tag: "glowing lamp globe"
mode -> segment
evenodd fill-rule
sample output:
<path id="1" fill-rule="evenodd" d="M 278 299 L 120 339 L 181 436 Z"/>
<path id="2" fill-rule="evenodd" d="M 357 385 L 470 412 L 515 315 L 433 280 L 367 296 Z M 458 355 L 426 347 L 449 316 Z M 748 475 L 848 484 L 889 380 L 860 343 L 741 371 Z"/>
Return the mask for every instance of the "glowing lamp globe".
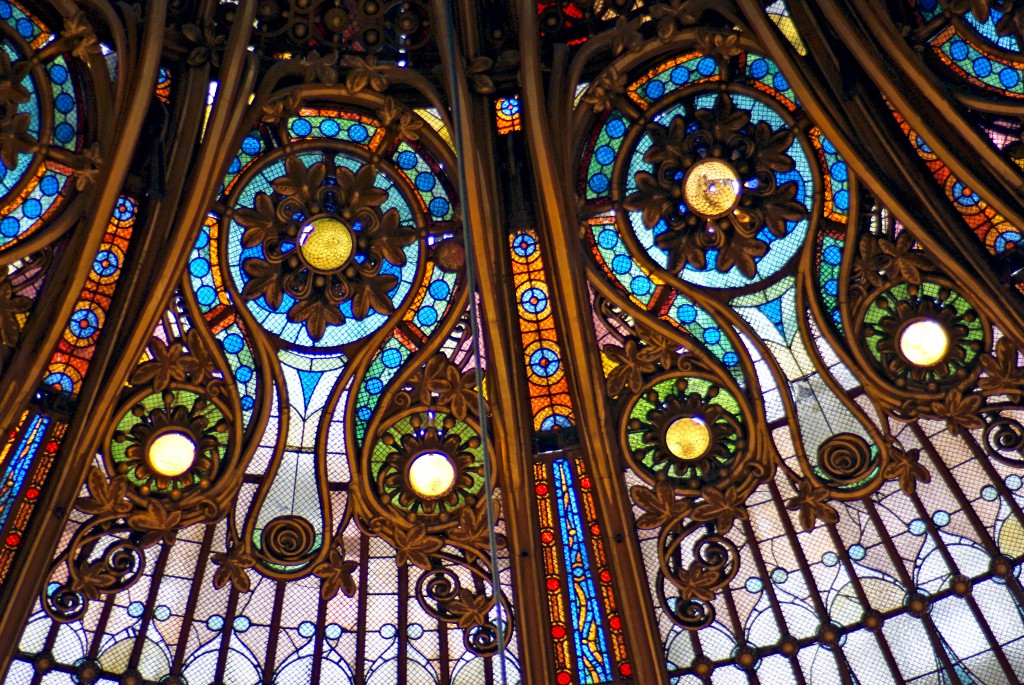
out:
<path id="1" fill-rule="evenodd" d="M 932 319 L 922 319 L 912 322 L 904 327 L 899 336 L 899 348 L 903 356 L 912 364 L 923 367 L 932 366 L 943 360 L 948 352 L 949 344 L 949 335 L 943 326 L 938 322 Z"/>
<path id="2" fill-rule="evenodd" d="M 734 210 L 740 198 L 741 181 L 733 167 L 725 161 L 711 158 L 699 161 L 692 166 L 683 180 L 683 198 L 686 205 L 691 211 L 702 217 L 712 219 L 722 217 Z"/>
<path id="3" fill-rule="evenodd" d="M 303 227 L 298 240 L 299 250 L 306 263 L 315 270 L 325 272 L 334 271 L 344 266 L 353 254 L 354 242 L 352 231 L 343 222 L 331 217 L 322 217 L 313 220 Z"/>
<path id="4" fill-rule="evenodd" d="M 162 434 L 156 437 L 149 446 L 146 455 L 146 460 L 153 471 L 162 476 L 170 478 L 177 477 L 188 471 L 196 460 L 196 446 L 192 438 L 181 432 L 174 431 Z"/>
<path id="5" fill-rule="evenodd" d="M 456 473 L 453 463 L 448 456 L 440 452 L 426 452 L 415 456 L 409 466 L 408 475 L 409 485 L 418 496 L 427 499 L 438 499 L 448 494 L 454 486 Z"/>
<path id="6" fill-rule="evenodd" d="M 699 417 L 682 417 L 673 421 L 666 430 L 665 437 L 665 443 L 671 454 L 682 460 L 691 460 L 699 458 L 705 454 L 710 446 L 711 438 L 711 433 L 705 422 Z"/>

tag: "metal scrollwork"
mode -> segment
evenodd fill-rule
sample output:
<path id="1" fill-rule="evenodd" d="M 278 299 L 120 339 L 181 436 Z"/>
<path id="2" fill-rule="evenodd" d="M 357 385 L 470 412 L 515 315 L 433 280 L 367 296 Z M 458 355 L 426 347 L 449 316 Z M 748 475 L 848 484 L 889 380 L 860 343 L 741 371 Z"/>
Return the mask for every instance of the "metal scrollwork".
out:
<path id="1" fill-rule="evenodd" d="M 983 443 L 989 456 L 1010 465 L 1018 467 L 1024 467 L 1024 425 L 1016 418 L 998 413 L 992 417 L 991 422 L 986 425 L 984 431 Z"/>
<path id="2" fill-rule="evenodd" d="M 477 655 L 486 657 L 495 654 L 499 648 L 499 628 L 491 616 L 496 606 L 494 597 L 483 590 L 477 590 L 464 584 L 454 569 L 443 567 L 424 572 L 417 581 L 416 588 L 417 597 L 426 612 L 437 619 L 454 623 L 463 629 L 464 646 Z M 503 596 L 501 615 L 507 619 L 510 610 Z"/>

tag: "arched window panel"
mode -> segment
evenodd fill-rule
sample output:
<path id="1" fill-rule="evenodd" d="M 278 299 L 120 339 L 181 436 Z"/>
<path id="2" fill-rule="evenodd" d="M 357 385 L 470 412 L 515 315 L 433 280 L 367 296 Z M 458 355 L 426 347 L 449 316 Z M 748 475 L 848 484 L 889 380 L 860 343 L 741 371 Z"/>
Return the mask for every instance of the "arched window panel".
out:
<path id="1" fill-rule="evenodd" d="M 493 526 L 499 550 L 489 548 L 488 492 L 502 498 L 496 482 L 485 482 L 484 456 L 503 444 L 499 429 L 485 446 L 477 401 L 476 342 L 469 333 L 466 284 L 449 150 L 428 125 L 388 99 L 370 108 L 306 103 L 276 121 L 264 121 L 247 136 L 192 250 L 183 287 L 130 380 L 65 535 L 7 681 L 17 684 L 26 664 L 42 673 L 89 673 L 121 679 L 260 682 L 473 683 L 491 681 L 503 667 L 515 683 L 519 670 L 510 571 L 499 505 Z"/>
<path id="2" fill-rule="evenodd" d="M 610 71 L 598 76 L 581 99 L 577 193 L 583 209 L 596 338 L 602 350 L 611 415 L 622 417 L 618 428 L 626 480 L 671 682 L 928 682 L 1017 682 L 1022 676 L 1018 527 L 1021 514 L 1017 427 L 1020 418 L 1019 349 L 995 328 L 985 306 L 951 278 L 860 185 L 829 140 L 807 119 L 780 69 L 766 57 L 743 51 L 723 57 L 682 51 L 652 64 L 618 65 L 625 87 L 607 88 Z"/>
<path id="3" fill-rule="evenodd" d="M 63 209 L 78 206 L 70 201 L 95 180 L 101 160 L 99 149 L 94 143 L 97 113 L 94 106 L 86 106 L 86 93 L 90 91 L 94 73 L 88 65 L 96 38 L 84 14 L 72 16 L 48 15 L 46 22 L 18 3 L 10 0 L 0 3 L 0 77 L 8 84 L 0 94 L 0 118 L 4 133 L 0 149 L 0 252 L 8 252 L 38 235 L 26 249 L 42 246 L 74 221 L 75 213 Z M 43 229 L 54 225 L 52 235 L 46 236 Z"/>

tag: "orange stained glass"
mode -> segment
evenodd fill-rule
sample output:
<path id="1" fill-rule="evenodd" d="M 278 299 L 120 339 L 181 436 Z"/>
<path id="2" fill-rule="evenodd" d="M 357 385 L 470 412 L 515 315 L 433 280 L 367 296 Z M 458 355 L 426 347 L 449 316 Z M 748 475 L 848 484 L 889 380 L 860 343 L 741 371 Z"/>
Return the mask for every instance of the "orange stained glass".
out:
<path id="1" fill-rule="evenodd" d="M 535 430 L 546 431 L 574 426 L 573 408 L 565 375 L 564 363 L 553 318 L 549 292 L 545 276 L 540 243 L 536 233 L 530 229 L 515 233 L 511 238 L 513 284 L 517 301 L 534 425 Z"/>

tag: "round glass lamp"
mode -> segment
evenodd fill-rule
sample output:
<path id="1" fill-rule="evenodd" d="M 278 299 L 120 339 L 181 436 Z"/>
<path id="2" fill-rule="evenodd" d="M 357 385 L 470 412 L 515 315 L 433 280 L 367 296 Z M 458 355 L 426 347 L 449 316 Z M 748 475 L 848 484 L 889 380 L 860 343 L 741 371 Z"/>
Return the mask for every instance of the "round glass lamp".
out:
<path id="1" fill-rule="evenodd" d="M 899 335 L 899 349 L 903 356 L 912 364 L 923 367 L 932 366 L 942 361 L 946 356 L 949 346 L 949 335 L 943 326 L 933 319 L 921 319 L 912 322 L 905 326 Z"/>
<path id="2" fill-rule="evenodd" d="M 317 271 L 328 272 L 341 268 L 348 262 L 353 253 L 354 243 L 352 232 L 341 220 L 330 217 L 320 217 L 310 222 L 303 227 L 298 240 L 299 251 L 307 264 Z"/>
<path id="3" fill-rule="evenodd" d="M 699 417 L 682 417 L 673 421 L 666 430 L 665 437 L 665 443 L 671 454 L 682 460 L 691 460 L 696 459 L 704 455 L 710 446 L 711 434 L 707 424 Z"/>
<path id="4" fill-rule="evenodd" d="M 722 217 L 734 210 L 740 198 L 741 181 L 737 173 L 729 163 L 718 159 L 709 158 L 699 161 L 691 167 L 683 180 L 683 199 L 688 208 L 701 217 L 712 219 Z"/>
<path id="5" fill-rule="evenodd" d="M 439 452 L 425 452 L 414 457 L 409 466 L 408 473 L 408 482 L 413 491 L 419 496 L 425 499 L 437 499 L 443 497 L 449 493 L 454 485 L 456 476 L 455 466 L 446 454 Z"/>
<path id="6" fill-rule="evenodd" d="M 146 460 L 153 471 L 162 476 L 170 478 L 178 477 L 188 471 L 196 460 L 196 446 L 191 437 L 182 432 L 174 431 L 160 434 L 149 444 L 146 456 Z"/>

